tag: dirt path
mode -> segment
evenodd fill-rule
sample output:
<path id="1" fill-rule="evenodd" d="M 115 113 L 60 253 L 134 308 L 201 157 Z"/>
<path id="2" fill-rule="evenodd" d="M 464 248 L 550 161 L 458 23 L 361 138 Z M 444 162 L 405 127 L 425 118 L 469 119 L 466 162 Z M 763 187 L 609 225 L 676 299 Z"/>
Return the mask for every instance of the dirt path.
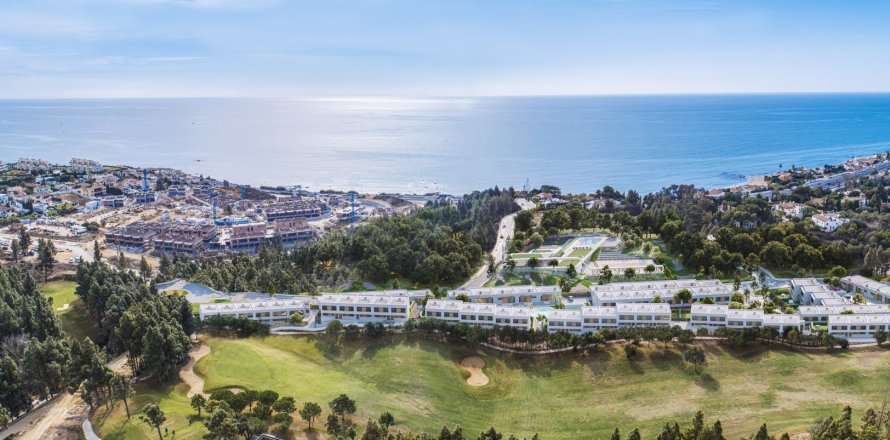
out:
<path id="1" fill-rule="evenodd" d="M 489 378 L 483 371 L 485 364 L 484 360 L 476 355 L 464 358 L 461 362 L 461 367 L 468 371 L 470 374 L 466 381 L 470 386 L 483 386 L 489 384 Z"/>
<path id="2" fill-rule="evenodd" d="M 26 417 L 22 424 L 28 425 L 19 431 L 19 440 L 37 440 L 50 438 L 60 440 L 76 440 L 80 438 L 81 424 L 90 409 L 78 395 L 73 395 L 67 394 L 58 397 L 44 409 L 36 411 L 33 416 Z M 109 368 L 116 372 L 129 373 L 126 355 L 121 355 L 108 362 Z"/>
<path id="3" fill-rule="evenodd" d="M 179 372 L 179 378 L 191 388 L 186 395 L 190 398 L 197 394 L 200 394 L 209 397 L 206 393 L 203 392 L 204 386 L 204 380 L 193 372 L 193 368 L 196 362 L 211 352 L 210 346 L 200 343 L 189 352 L 189 359 Z"/>
<path id="4" fill-rule="evenodd" d="M 81 422 L 88 411 L 88 406 L 77 396 L 66 394 L 35 423 L 22 433 L 18 440 L 39 440 L 49 438 L 65 440 L 75 440 L 79 438 Z"/>

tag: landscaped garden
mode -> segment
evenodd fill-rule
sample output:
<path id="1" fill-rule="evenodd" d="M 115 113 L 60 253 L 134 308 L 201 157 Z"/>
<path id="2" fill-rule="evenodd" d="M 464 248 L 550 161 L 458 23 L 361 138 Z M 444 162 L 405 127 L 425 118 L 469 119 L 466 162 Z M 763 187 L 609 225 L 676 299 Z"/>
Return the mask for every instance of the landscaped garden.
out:
<path id="1" fill-rule="evenodd" d="M 387 410 L 395 416 L 397 428 L 437 432 L 445 425 L 461 424 L 469 434 L 493 426 L 521 437 L 537 432 L 544 439 L 608 438 L 617 423 L 624 433 L 639 426 L 644 438 L 653 438 L 667 420 L 687 421 L 700 408 L 709 419 L 721 419 L 727 439 L 751 435 L 766 420 L 771 432 L 804 431 L 819 417 L 837 413 L 847 403 L 858 411 L 880 404 L 890 387 L 890 351 L 871 349 L 830 353 L 794 351 L 758 346 L 731 348 L 713 343 L 704 344 L 708 362 L 699 375 L 683 364 L 683 347 L 642 343 L 639 359 L 629 362 L 619 344 L 588 355 L 569 354 L 558 357 L 516 358 L 467 346 L 434 342 L 418 337 L 395 336 L 344 342 L 339 346 L 330 345 L 315 337 L 272 336 L 243 339 L 205 338 L 213 352 L 198 362 L 194 370 L 205 379 L 205 390 L 233 387 L 275 390 L 282 395 L 295 397 L 300 407 L 306 400 L 320 403 L 327 415 L 326 403 L 343 392 L 359 404 L 355 420 L 360 423 Z M 199 438 L 203 430 L 199 421 L 188 423 L 187 418 L 196 413 L 188 405 L 184 385 L 153 387 L 141 383 L 131 408 L 158 401 L 178 439 Z M 103 439 L 151 438 L 151 428 L 134 417 L 126 422 L 121 404 L 109 413 L 99 409 L 95 418 Z M 492 382 L 482 387 L 469 386 L 459 361 L 469 355 L 481 356 L 485 363 L 484 373 Z M 298 420 L 292 429 L 301 431 L 307 424 Z"/>

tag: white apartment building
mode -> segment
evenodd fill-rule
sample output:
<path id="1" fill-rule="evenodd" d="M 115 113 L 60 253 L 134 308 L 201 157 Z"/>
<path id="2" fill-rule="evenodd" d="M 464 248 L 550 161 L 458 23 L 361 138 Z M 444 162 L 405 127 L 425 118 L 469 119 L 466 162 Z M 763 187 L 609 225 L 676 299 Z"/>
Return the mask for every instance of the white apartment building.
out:
<path id="1" fill-rule="evenodd" d="M 81 174 L 88 173 L 102 173 L 104 169 L 103 165 L 97 161 L 85 159 L 77 158 L 72 158 L 69 163 L 69 168 L 72 172 Z"/>
<path id="2" fill-rule="evenodd" d="M 212 316 L 221 316 L 259 321 L 266 323 L 286 323 L 292 314 L 299 313 L 305 318 L 310 314 L 310 297 L 298 297 L 296 298 L 230 303 L 219 303 L 201 304 L 199 308 L 199 315 L 202 320 Z"/>
<path id="3" fill-rule="evenodd" d="M 357 293 L 331 294 L 322 295 L 317 298 L 318 308 L 317 322 L 326 323 L 335 320 L 341 321 L 344 325 L 357 324 L 362 324 L 370 322 L 398 325 L 402 324 L 410 318 L 411 300 L 407 295 L 388 296 L 379 294 L 369 294 L 365 292 Z"/>
<path id="4" fill-rule="evenodd" d="M 853 275 L 841 279 L 841 287 L 848 292 L 853 294 L 860 293 L 871 300 L 885 304 L 890 304 L 890 285 L 885 284 L 860 275 Z"/>

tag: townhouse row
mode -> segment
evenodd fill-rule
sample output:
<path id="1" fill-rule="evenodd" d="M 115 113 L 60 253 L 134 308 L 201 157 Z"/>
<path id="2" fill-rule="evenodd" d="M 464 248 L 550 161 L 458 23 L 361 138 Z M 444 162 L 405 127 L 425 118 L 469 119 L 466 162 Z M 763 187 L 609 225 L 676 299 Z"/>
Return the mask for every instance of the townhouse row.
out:
<path id="1" fill-rule="evenodd" d="M 706 328 L 713 330 L 720 328 L 743 329 L 741 328 L 776 327 L 780 332 L 791 327 L 803 332 L 809 331 L 812 325 L 824 325 L 827 332 L 833 336 L 845 338 L 854 342 L 869 341 L 873 340 L 878 330 L 890 331 L 890 309 L 885 305 L 813 306 L 801 306 L 797 314 L 766 314 L 761 310 L 733 309 L 720 305 L 693 304 L 691 311 L 690 326 L 694 328 Z"/>

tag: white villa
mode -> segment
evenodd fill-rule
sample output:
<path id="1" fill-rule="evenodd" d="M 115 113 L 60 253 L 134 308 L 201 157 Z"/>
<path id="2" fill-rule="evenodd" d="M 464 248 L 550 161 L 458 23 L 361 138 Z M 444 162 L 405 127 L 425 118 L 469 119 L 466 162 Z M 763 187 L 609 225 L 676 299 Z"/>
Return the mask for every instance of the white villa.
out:
<path id="1" fill-rule="evenodd" d="M 837 213 L 820 213 L 812 216 L 811 220 L 816 226 L 825 231 L 832 232 L 849 220 L 841 216 Z"/>
<path id="2" fill-rule="evenodd" d="M 788 202 L 774 204 L 771 208 L 772 212 L 781 213 L 784 217 L 795 218 L 803 218 L 804 212 L 804 206 L 798 203 Z"/>

